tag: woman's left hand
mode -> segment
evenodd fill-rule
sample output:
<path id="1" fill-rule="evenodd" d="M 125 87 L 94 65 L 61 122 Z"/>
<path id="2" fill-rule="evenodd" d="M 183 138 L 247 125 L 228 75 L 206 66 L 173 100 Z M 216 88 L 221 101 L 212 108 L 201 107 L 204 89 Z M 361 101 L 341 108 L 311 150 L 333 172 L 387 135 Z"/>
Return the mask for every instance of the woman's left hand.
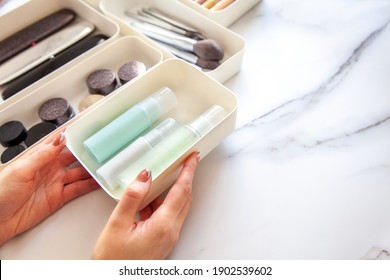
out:
<path id="1" fill-rule="evenodd" d="M 79 166 L 71 168 L 69 166 L 76 162 L 76 158 L 65 147 L 65 143 L 64 134 L 59 131 L 44 141 L 27 151 L 26 153 L 3 169 L 0 173 L 0 245 L 17 235 L 33 227 L 60 208 L 66 203 L 99 187 L 96 182 L 83 167 Z"/>

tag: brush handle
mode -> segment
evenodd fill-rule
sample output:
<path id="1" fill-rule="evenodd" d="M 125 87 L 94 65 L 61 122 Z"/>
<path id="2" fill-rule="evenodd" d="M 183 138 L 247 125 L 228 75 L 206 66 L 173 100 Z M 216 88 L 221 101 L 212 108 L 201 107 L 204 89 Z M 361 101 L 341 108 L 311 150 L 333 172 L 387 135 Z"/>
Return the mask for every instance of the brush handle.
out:
<path id="1" fill-rule="evenodd" d="M 8 37 L 0 41 L 0 64 L 11 58 L 17 54 L 28 48 L 32 46 L 39 41 L 40 41 L 54 33 L 66 25 L 73 21 L 75 17 L 75 13 L 71 10 L 67 9 L 62 9 L 30 25 Z"/>
<path id="2" fill-rule="evenodd" d="M 193 52 L 193 47 L 197 40 L 196 40 L 182 36 L 177 35 L 163 29 L 152 26 L 148 26 L 145 24 L 131 23 L 131 26 L 135 27 L 139 31 L 145 35 L 150 38 L 164 43 L 186 51 Z"/>
<path id="3" fill-rule="evenodd" d="M 146 9 L 142 9 L 143 12 L 148 14 L 149 15 L 164 21 L 172 25 L 187 31 L 195 33 L 199 33 L 199 31 L 181 22 L 179 22 L 175 20 L 164 15 L 157 10 L 152 8 L 148 8 Z"/>
<path id="4" fill-rule="evenodd" d="M 94 26 L 90 23 L 85 21 L 77 21 L 79 22 L 72 23 L 54 34 L 38 43 L 36 46 L 29 48 L 0 65 L 0 85 L 3 85 L 29 71 L 43 62 L 49 59 L 88 35 L 94 30 Z"/>
<path id="5" fill-rule="evenodd" d="M 32 70 L 21 76 L 8 84 L 6 88 L 2 93 L 3 100 L 5 100 L 16 94 L 20 91 L 62 66 L 76 57 L 87 51 L 97 45 L 108 37 L 104 35 L 96 35 L 91 37 L 88 37 L 79 42 L 65 50 L 52 59 L 49 60 L 41 64 Z"/>
<path id="6" fill-rule="evenodd" d="M 182 59 L 193 64 L 195 64 L 197 63 L 198 57 L 192 53 L 191 53 L 177 49 L 177 48 L 171 46 L 164 43 L 161 43 L 162 46 L 177 57 Z"/>
<path id="7" fill-rule="evenodd" d="M 137 14 L 129 12 L 130 11 L 124 11 L 127 16 L 140 22 L 149 24 L 168 30 L 181 35 L 189 37 L 190 34 L 186 31 L 170 24 L 157 18 L 148 16 L 147 14 L 142 13 L 142 12 Z"/>

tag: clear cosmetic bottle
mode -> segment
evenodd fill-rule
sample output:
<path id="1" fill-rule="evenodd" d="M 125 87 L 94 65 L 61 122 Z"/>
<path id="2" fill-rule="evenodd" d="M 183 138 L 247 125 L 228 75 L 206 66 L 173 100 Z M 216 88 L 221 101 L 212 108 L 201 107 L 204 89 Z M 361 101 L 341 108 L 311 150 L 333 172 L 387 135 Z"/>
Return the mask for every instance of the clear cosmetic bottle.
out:
<path id="1" fill-rule="evenodd" d="M 173 133 L 178 127 L 179 129 L 179 125 L 173 118 L 169 118 L 164 121 L 148 132 L 143 136 L 138 138 L 115 156 L 109 160 L 96 171 L 98 177 L 109 189 L 113 190 L 118 187 L 118 175 L 126 168 L 130 166 L 138 159 L 149 151 L 166 137 Z"/>
<path id="2" fill-rule="evenodd" d="M 152 126 L 153 123 L 164 114 L 174 108 L 177 104 L 177 100 L 175 95 L 169 88 L 165 87 L 132 107 L 83 142 L 84 146 L 95 160 L 100 164 L 112 156 L 142 133 Z"/>
<path id="3" fill-rule="evenodd" d="M 182 125 L 171 134 L 165 138 L 157 145 L 133 164 L 120 173 L 118 177 L 119 184 L 122 188 L 126 188 L 136 177 L 143 169 L 148 168 L 150 169 L 154 178 L 158 177 L 159 175 L 171 165 L 202 137 L 208 133 L 211 130 L 227 116 L 227 112 L 219 105 L 214 105 L 200 116 L 187 125 Z"/>

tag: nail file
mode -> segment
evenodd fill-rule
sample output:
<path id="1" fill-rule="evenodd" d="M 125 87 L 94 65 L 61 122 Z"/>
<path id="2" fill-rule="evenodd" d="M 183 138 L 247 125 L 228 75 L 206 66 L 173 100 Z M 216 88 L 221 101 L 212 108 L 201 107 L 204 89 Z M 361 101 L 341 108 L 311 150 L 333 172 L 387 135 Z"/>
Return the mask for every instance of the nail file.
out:
<path id="1" fill-rule="evenodd" d="M 88 35 L 94 30 L 94 26 L 89 22 L 78 20 L 65 27 L 47 38 L 38 43 L 33 47 L 27 49 L 0 65 L 0 86 L 5 84 L 18 77 L 67 48 Z"/>
<path id="2" fill-rule="evenodd" d="M 67 9 L 63 9 L 51 14 L 40 20 L 22 29 L 10 36 L 0 41 L 0 63 L 2 63 L 47 37 L 54 33 L 75 19 L 75 13 L 71 10 Z"/>
<path id="3" fill-rule="evenodd" d="M 68 62 L 92 48 L 108 38 L 107 36 L 103 35 L 93 35 L 85 38 L 79 42 L 73 45 L 59 54 L 53 58 L 39 65 L 35 68 L 9 83 L 2 93 L 3 101 L 9 98 L 25 88 L 30 85 L 59 68 Z"/>

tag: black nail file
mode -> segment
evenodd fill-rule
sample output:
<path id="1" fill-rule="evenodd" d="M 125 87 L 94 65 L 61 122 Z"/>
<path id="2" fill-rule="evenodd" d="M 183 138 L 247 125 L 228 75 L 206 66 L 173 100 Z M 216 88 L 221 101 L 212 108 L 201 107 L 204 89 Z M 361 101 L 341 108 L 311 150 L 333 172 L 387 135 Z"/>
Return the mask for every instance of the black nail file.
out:
<path id="1" fill-rule="evenodd" d="M 71 60 L 92 48 L 108 38 L 107 36 L 103 35 L 93 35 L 95 36 L 88 37 L 82 40 L 70 47 L 63 51 L 53 58 L 41 64 L 30 71 L 9 83 L 2 93 L 3 101 L 9 98 L 17 93 L 50 73 L 59 68 Z"/>
<path id="2" fill-rule="evenodd" d="M 36 43 L 49 36 L 74 20 L 75 14 L 72 10 L 66 9 L 62 9 L 30 25 L 8 37 L 0 41 L 0 64 L 19 53 L 28 48 L 32 46 Z"/>

